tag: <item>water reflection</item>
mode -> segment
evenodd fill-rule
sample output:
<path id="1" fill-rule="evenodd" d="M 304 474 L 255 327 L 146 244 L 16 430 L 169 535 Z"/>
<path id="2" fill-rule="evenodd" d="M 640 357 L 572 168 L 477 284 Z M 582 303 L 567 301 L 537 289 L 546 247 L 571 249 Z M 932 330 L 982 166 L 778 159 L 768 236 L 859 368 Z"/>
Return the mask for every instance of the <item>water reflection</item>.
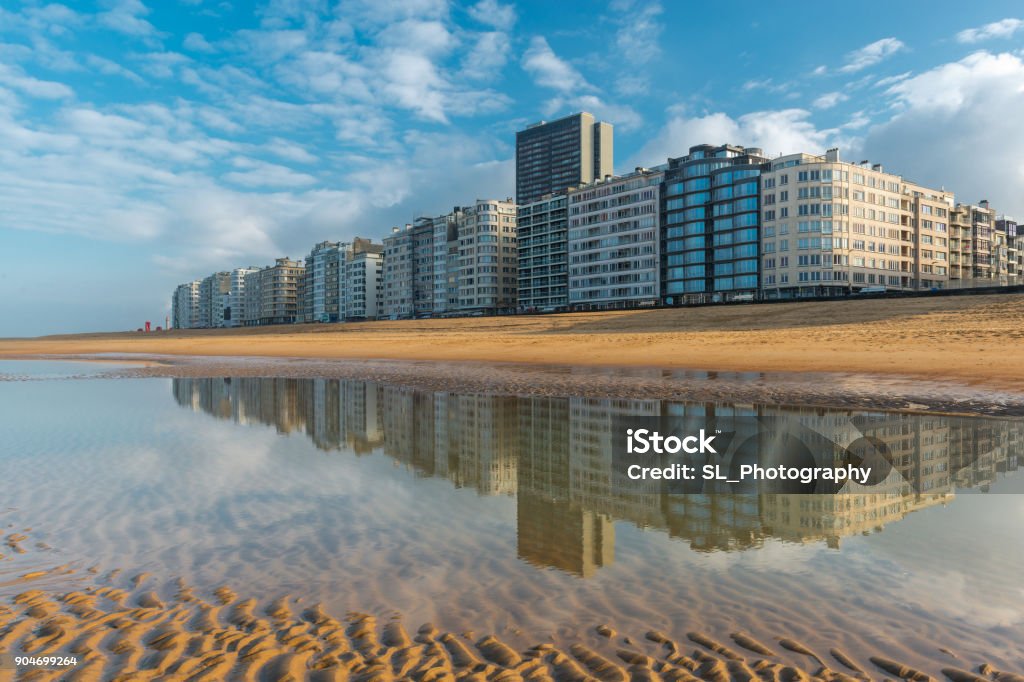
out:
<path id="1" fill-rule="evenodd" d="M 986 491 L 999 477 L 1020 467 L 1024 430 L 1023 422 L 883 413 L 861 414 L 812 408 L 583 398 L 526 398 L 433 393 L 364 381 L 319 379 L 173 379 L 173 394 L 179 405 L 242 424 L 267 424 L 281 433 L 305 433 L 321 451 L 346 450 L 360 455 L 380 451 L 424 477 L 442 477 L 482 495 L 513 495 L 517 503 L 517 553 L 524 561 L 586 577 L 615 562 L 615 520 L 661 530 L 701 551 L 754 549 L 772 538 L 794 543 L 823 543 L 836 549 L 845 536 L 876 532 L 916 510 L 951 503 L 958 488 Z M 661 482 L 638 482 L 624 489 L 612 468 L 612 420 L 622 416 L 784 416 L 826 425 L 835 441 L 849 442 L 862 434 L 886 443 L 894 467 L 887 478 L 868 492 L 838 495 L 778 494 L 666 494 Z"/>

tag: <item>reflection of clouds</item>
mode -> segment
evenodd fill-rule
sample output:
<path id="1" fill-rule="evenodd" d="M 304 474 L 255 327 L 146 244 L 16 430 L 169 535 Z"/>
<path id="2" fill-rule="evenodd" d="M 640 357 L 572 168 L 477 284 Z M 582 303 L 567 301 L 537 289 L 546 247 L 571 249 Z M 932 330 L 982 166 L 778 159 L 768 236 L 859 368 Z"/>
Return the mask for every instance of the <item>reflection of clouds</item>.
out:
<path id="1" fill-rule="evenodd" d="M 985 628 L 1006 628 L 1024 624 L 1024 588 L 1017 588 L 994 597 L 983 588 L 984 576 L 970 576 L 965 573 L 936 565 L 922 567 L 902 581 L 899 598 L 931 613 L 968 622 L 973 626 Z"/>
<path id="2" fill-rule="evenodd" d="M 824 543 L 834 527 L 803 525 L 794 511 L 791 533 L 764 527 L 764 516 L 720 495 L 691 515 L 692 506 L 672 507 L 668 526 L 658 496 L 645 496 L 645 506 L 599 507 L 622 499 L 604 496 L 603 488 L 571 500 L 578 491 L 560 473 L 580 453 L 566 447 L 571 421 L 588 418 L 603 406 L 577 401 L 578 414 L 556 401 L 548 405 L 548 424 L 528 446 L 514 438 L 530 428 L 514 399 L 467 399 L 447 394 L 427 400 L 409 391 L 348 392 L 254 383 L 237 403 L 223 399 L 223 380 L 200 385 L 210 391 L 176 391 L 179 407 L 167 399 L 167 382 L 79 382 L 74 388 L 56 382 L 25 392 L 20 411 L 35 424 L 16 428 L 19 447 L 13 457 L 26 473 L 10 504 L 69 557 L 86 557 L 102 566 L 149 570 L 166 577 L 179 575 L 206 587 L 226 581 L 252 594 L 292 592 L 333 605 L 333 611 L 402 609 L 410 621 L 461 619 L 475 627 L 566 628 L 613 618 L 621 628 L 667 628 L 696 619 L 725 627 L 746 626 L 745 613 L 762 613 L 772 626 L 864 633 L 879 623 L 928 622 L 933 632 L 993 638 L 1002 653 L 1020 649 L 1002 640 L 1024 634 L 1024 622 L 1012 614 L 1022 589 L 1001 576 L 1024 561 L 1024 548 L 1000 549 L 1021 528 L 1024 496 L 979 496 L 940 508 L 924 508 L 886 525 L 885 532 L 864 536 L 852 532 L 831 548 Z M 568 561 L 604 550 L 577 538 L 597 528 L 614 544 L 614 557 L 584 579 L 566 570 L 542 569 L 545 550 Z M 740 551 L 721 551 L 716 536 L 737 537 L 764 531 Z M 529 523 L 540 550 L 519 561 L 517 541 Z M 523 498 L 483 492 L 527 489 L 543 513 L 531 519 Z M 592 427 L 599 434 L 607 420 L 594 418 Z M 1003 552 L 1003 562 L 976 550 Z M 838 421 L 838 436 L 847 433 L 846 421 Z M 594 468 L 605 462 L 594 449 Z M 806 498 L 792 497 L 793 511 Z M 563 532 L 545 534 L 560 523 Z M 804 514 L 817 520 L 821 509 Z"/>

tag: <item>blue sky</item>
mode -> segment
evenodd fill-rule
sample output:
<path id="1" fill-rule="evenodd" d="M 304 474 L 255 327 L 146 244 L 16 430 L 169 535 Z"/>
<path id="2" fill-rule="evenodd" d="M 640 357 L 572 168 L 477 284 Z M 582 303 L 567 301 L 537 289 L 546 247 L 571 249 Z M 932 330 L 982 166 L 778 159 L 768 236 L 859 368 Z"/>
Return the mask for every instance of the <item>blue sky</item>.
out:
<path id="1" fill-rule="evenodd" d="M 302 257 L 316 241 L 364 236 L 379 239 L 393 226 L 481 198 L 513 195 L 514 131 L 532 122 L 586 109 L 615 124 L 616 171 L 660 163 L 703 142 L 762 146 L 770 154 L 839 148 L 846 159 L 867 158 L 916 181 L 953 189 L 962 202 L 989 198 L 1000 211 L 1024 218 L 1024 16 L 1018 2 L 813 3 L 578 2 L 508 3 L 497 0 L 458 4 L 437 0 L 275 0 L 259 3 L 206 0 L 106 0 L 96 3 L 15 3 L 0 2 L 0 336 L 133 328 L 148 319 L 162 324 L 174 285 L 225 268 L 269 263 L 276 256 Z"/>

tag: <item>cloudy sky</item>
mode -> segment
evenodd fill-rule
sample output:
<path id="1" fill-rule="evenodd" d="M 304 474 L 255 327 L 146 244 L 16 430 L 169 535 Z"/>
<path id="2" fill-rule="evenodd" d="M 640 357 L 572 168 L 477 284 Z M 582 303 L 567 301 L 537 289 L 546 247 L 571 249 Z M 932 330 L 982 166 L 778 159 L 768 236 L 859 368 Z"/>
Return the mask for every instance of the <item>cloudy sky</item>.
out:
<path id="1" fill-rule="evenodd" d="M 54 4 L 0 1 L 0 336 L 133 328 L 148 320 L 162 324 L 174 285 L 222 269 L 304 255 L 316 240 L 384 236 L 392 226 L 480 198 L 513 194 L 514 131 L 534 121 L 586 109 L 615 124 L 616 171 L 660 163 L 695 144 L 728 142 L 762 147 L 772 154 L 840 147 L 844 158 L 871 160 L 916 181 L 951 188 L 963 202 L 989 198 L 1000 211 L 1024 217 L 1024 12 L 1016 1 L 779 4 L 613 1 L 579 3 L 418 0 L 273 0 L 263 3 L 214 0 L 110 0 Z"/>

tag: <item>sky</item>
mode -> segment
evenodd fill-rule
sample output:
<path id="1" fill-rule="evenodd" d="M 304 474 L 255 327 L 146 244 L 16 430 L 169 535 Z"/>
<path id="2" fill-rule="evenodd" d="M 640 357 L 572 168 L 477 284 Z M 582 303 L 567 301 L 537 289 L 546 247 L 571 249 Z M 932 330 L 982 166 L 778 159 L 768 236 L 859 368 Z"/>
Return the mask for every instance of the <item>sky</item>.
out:
<path id="1" fill-rule="evenodd" d="M 656 165 L 701 143 L 759 146 L 772 155 L 839 147 L 843 159 L 868 159 L 919 183 L 953 190 L 960 202 L 988 199 L 999 212 L 1024 217 L 1024 12 L 1019 2 L 773 3 L 618 0 L 563 3 L 423 0 L 159 0 L 108 0 L 62 4 L 0 0 L 0 337 L 137 328 L 147 320 L 163 325 L 175 285 L 232 267 L 269 264 L 276 256 L 303 257 L 318 241 L 384 237 L 392 227 L 481 199 L 514 195 L 514 133 L 531 123 L 586 110 L 615 125 L 615 172 Z"/>

